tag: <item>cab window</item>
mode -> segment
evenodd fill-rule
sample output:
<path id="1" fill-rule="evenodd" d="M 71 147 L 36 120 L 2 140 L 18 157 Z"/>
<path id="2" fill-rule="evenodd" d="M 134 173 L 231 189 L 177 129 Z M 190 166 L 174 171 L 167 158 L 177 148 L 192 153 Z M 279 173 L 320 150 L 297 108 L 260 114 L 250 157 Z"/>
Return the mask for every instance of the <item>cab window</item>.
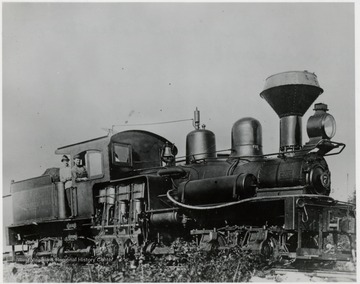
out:
<path id="1" fill-rule="evenodd" d="M 113 144 L 112 159 L 113 163 L 116 164 L 128 166 L 131 166 L 132 164 L 131 154 L 132 150 L 130 145 L 122 144 Z"/>
<path id="2" fill-rule="evenodd" d="M 103 161 L 101 152 L 99 151 L 91 150 L 93 151 L 87 151 L 86 156 L 86 167 L 88 174 L 88 178 L 91 179 L 103 177 L 104 173 L 103 165 Z"/>

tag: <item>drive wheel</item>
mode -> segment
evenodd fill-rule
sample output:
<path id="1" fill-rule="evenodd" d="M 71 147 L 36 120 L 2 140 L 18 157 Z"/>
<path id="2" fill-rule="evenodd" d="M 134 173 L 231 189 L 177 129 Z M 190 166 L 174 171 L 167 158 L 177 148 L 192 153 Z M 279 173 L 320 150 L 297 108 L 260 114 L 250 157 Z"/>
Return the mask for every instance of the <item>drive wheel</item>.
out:
<path id="1" fill-rule="evenodd" d="M 261 256 L 262 256 L 266 259 L 270 259 L 274 257 L 275 245 L 272 239 L 267 239 L 261 243 L 260 246 L 260 252 Z"/>

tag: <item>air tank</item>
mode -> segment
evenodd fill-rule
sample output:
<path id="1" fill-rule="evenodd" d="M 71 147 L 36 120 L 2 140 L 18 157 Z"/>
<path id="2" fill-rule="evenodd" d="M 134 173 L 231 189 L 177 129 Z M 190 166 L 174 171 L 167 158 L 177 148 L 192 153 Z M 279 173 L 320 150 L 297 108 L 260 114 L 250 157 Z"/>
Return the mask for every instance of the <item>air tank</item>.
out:
<path id="1" fill-rule="evenodd" d="M 245 173 L 241 173 L 237 175 L 225 176 L 196 180 L 181 182 L 178 187 L 178 197 L 181 202 L 191 204 L 209 204 L 223 202 L 228 202 L 240 200 L 252 197 L 256 195 L 256 187 L 257 183 L 255 175 Z"/>
<path id="2" fill-rule="evenodd" d="M 254 156 L 263 155 L 262 148 L 262 130 L 261 125 L 259 121 L 255 119 L 250 117 L 246 117 L 239 120 L 235 122 L 232 128 L 231 137 L 232 152 L 230 156 L 231 157 L 250 156 Z"/>

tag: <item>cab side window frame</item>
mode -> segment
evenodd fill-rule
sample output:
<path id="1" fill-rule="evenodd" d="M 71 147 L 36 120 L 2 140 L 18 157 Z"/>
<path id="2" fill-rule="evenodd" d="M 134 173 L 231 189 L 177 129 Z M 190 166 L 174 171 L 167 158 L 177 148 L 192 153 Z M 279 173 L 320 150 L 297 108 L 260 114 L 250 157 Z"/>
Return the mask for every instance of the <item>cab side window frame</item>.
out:
<path id="1" fill-rule="evenodd" d="M 129 144 L 118 143 L 114 143 L 112 144 L 111 155 L 111 160 L 114 165 L 122 166 L 131 167 L 133 166 L 132 151 L 132 146 Z"/>
<path id="2" fill-rule="evenodd" d="M 88 179 L 92 180 L 93 179 L 103 178 L 105 174 L 103 153 L 101 151 L 97 150 L 88 150 L 86 151 L 85 160 L 85 167 L 87 171 L 88 175 Z M 100 158 L 96 158 L 99 160 L 95 162 L 94 161 L 91 156 L 94 154 L 95 154 Z M 95 168 L 98 173 L 97 174 L 93 174 L 93 168 Z M 96 168 L 97 165 L 97 170 Z"/>

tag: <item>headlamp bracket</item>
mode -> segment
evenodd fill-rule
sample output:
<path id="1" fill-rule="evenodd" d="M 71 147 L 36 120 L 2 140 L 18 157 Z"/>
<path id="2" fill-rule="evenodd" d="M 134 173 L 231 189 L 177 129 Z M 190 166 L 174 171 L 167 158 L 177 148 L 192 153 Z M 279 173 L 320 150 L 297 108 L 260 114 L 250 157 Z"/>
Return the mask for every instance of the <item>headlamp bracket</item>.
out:
<path id="1" fill-rule="evenodd" d="M 318 140 L 316 144 L 310 138 L 310 141 L 304 146 L 303 150 L 308 150 L 309 152 L 315 149 L 318 149 L 317 153 L 320 155 L 324 156 L 328 156 L 340 154 L 344 149 L 347 146 L 343 143 L 342 143 L 331 141 L 327 139 L 322 139 Z M 329 153 L 331 150 L 338 148 L 340 149 L 338 151 L 333 153 Z"/>

